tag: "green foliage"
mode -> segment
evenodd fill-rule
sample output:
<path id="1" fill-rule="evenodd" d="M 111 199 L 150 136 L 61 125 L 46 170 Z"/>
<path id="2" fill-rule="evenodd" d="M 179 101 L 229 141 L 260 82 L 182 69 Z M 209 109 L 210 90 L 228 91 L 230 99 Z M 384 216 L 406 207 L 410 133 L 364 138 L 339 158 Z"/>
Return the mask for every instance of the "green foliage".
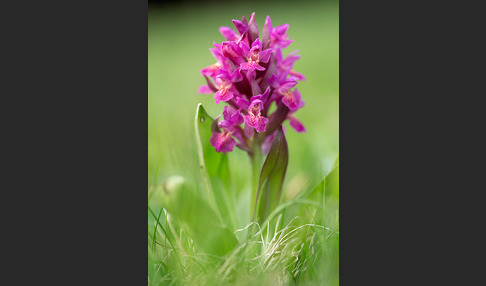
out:
<path id="1" fill-rule="evenodd" d="M 149 250 L 149 277 L 152 285 L 220 285 L 224 284 L 245 285 L 286 285 L 303 283 L 321 285 L 319 281 L 326 281 L 327 285 L 338 285 L 339 264 L 338 257 L 339 242 L 337 221 L 339 192 L 339 158 L 335 162 L 333 168 L 316 187 L 300 193 L 297 197 L 278 205 L 279 197 L 282 188 L 288 157 L 286 142 L 283 132 L 280 128 L 276 134 L 274 142 L 262 168 L 260 184 L 262 201 L 275 200 L 265 204 L 272 208 L 262 211 L 266 219 L 251 223 L 242 229 L 229 229 L 223 222 L 217 212 L 232 207 L 224 199 L 213 205 L 207 201 L 218 196 L 213 190 L 225 185 L 225 177 L 216 182 L 216 177 L 222 165 L 228 168 L 226 156 L 212 151 L 201 141 L 200 163 L 201 179 L 204 183 L 202 188 L 187 182 L 183 177 L 173 176 L 155 190 L 155 196 L 163 208 L 156 213 L 149 208 L 150 213 L 155 220 L 155 230 L 149 232 L 149 240 L 152 246 Z M 210 135 L 212 119 L 199 104 L 196 114 L 196 131 L 201 140 Z M 234 233 L 245 231 L 248 227 L 256 229 L 249 234 L 246 240 L 238 241 Z M 201 189 L 206 189 L 209 198 L 204 198 Z"/>
<path id="2" fill-rule="evenodd" d="M 173 177 L 167 183 L 156 195 L 162 205 L 180 226 L 183 230 L 187 232 L 192 241 L 208 254 L 221 256 L 225 254 L 235 247 L 237 243 L 236 237 L 230 229 L 223 225 L 213 209 L 209 205 L 200 195 L 193 186 L 187 185 L 182 177 Z M 198 210 L 197 212 L 187 211 L 188 210 Z M 167 235 L 165 230 L 163 234 Z"/>

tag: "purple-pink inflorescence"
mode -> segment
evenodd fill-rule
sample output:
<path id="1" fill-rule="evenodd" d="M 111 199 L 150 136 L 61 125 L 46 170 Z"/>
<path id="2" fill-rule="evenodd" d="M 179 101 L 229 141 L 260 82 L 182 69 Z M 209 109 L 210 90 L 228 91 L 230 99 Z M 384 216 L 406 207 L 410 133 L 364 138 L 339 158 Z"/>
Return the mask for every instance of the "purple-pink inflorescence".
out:
<path id="1" fill-rule="evenodd" d="M 209 50 L 218 62 L 201 70 L 202 75 L 206 78 L 207 84 L 199 88 L 199 93 L 212 94 L 217 105 L 222 101 L 228 104 L 216 119 L 223 118 L 214 129 L 210 142 L 217 152 L 230 152 L 236 146 L 252 154 L 255 144 L 265 152 L 271 143 L 275 131 L 287 118 L 290 125 L 298 132 L 305 132 L 305 127 L 293 114 L 304 105 L 299 92 L 295 87 L 299 81 L 306 79 L 303 75 L 292 70 L 294 62 L 301 57 L 293 52 L 283 58 L 282 50 L 290 45 L 293 40 L 289 40 L 286 31 L 290 25 L 286 24 L 273 28 L 271 18 L 267 16 L 260 38 L 254 12 L 247 22 L 244 16 L 241 21 L 233 20 L 234 25 L 239 33 L 228 27 L 220 27 L 220 32 L 227 39 Z M 269 110 L 273 102 L 277 109 L 270 114 Z"/>

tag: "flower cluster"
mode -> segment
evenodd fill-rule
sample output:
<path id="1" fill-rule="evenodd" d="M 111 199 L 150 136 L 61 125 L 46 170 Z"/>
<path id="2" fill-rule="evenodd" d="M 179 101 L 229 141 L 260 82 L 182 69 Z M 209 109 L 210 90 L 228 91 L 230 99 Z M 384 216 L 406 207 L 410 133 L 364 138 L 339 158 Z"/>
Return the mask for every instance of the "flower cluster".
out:
<path id="1" fill-rule="evenodd" d="M 241 21 L 233 20 L 234 25 L 239 33 L 228 27 L 221 27 L 220 31 L 226 40 L 210 49 L 211 53 L 216 58 L 216 63 L 201 70 L 202 75 L 206 78 L 207 84 L 199 88 L 199 93 L 214 94 L 214 99 L 217 105 L 222 101 L 228 104 L 224 108 L 223 113 L 216 118 L 210 143 L 219 152 L 231 152 L 235 146 L 251 153 L 257 141 L 258 148 L 268 149 L 276 129 L 281 126 L 284 121 L 288 119 L 291 126 L 298 132 L 304 132 L 305 128 L 293 114 L 304 105 L 299 92 L 295 87 L 299 81 L 306 79 L 303 75 L 292 70 L 294 62 L 301 57 L 294 52 L 284 57 L 281 51 L 292 43 L 286 32 L 290 25 L 286 24 L 273 28 L 270 16 L 267 16 L 260 38 L 254 12 L 247 21 L 244 16 Z M 273 102 L 276 106 L 275 111 L 269 114 Z M 222 115 L 222 120 L 218 122 Z"/>

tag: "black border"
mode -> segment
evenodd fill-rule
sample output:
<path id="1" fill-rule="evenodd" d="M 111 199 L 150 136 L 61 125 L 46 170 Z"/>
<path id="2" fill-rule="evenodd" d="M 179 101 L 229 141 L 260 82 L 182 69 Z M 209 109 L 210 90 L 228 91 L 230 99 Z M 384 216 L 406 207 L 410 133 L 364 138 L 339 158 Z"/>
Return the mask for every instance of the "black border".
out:
<path id="1" fill-rule="evenodd" d="M 147 182 L 147 2 L 119 1 L 32 2 L 22 1 L 2 6 L 6 30 L 3 36 L 4 60 L 2 64 L 5 72 L 2 110 L 6 125 L 2 138 L 5 143 L 3 162 L 6 172 L 2 178 L 4 194 L 3 206 L 11 206 L 2 217 L 9 223 L 4 225 L 3 234 L 8 241 L 1 243 L 14 254 L 6 258 L 11 270 L 5 271 L 5 275 L 22 284 L 36 284 L 135 285 L 147 285 L 147 250 L 146 246 Z"/>
<path id="2" fill-rule="evenodd" d="M 4 143 L 4 195 L 13 196 L 2 201 L 15 208 L 4 214 L 6 246 L 14 250 L 11 265 L 18 266 L 20 273 L 9 273 L 15 280 L 50 281 L 68 284 L 72 281 L 90 284 L 138 285 L 147 283 L 146 215 L 147 85 L 147 2 L 110 1 L 41 3 L 21 1 L 1 10 L 12 18 L 5 20 L 10 24 L 4 35 L 4 65 L 9 74 L 4 79 Z M 482 225 L 482 200 L 471 196 L 482 193 L 482 169 L 468 164 L 467 159 L 483 164 L 484 154 L 474 152 L 484 149 L 483 105 L 475 102 L 484 92 L 481 75 L 466 64 L 477 66 L 476 53 L 482 53 L 480 23 L 482 9 L 471 8 L 466 12 L 462 6 L 444 4 L 346 1 L 340 3 L 340 285 L 401 285 L 466 283 L 479 268 L 464 254 L 476 252 L 474 241 Z"/>

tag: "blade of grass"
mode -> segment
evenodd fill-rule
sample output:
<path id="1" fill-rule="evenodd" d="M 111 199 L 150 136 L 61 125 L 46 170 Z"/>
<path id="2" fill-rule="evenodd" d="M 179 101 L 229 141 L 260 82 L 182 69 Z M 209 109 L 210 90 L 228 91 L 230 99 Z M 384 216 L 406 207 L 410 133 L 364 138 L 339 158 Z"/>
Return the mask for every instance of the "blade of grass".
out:
<path id="1" fill-rule="evenodd" d="M 324 207 L 325 199 L 329 197 L 334 197 L 339 199 L 339 158 L 338 156 L 333 165 L 332 169 L 323 179 L 316 187 L 307 190 L 297 195 L 297 198 L 301 199 L 302 198 L 306 198 L 314 200 L 321 203 Z"/>
<path id="2" fill-rule="evenodd" d="M 149 211 L 152 215 L 156 221 L 156 225 L 154 233 L 154 243 L 155 241 L 155 233 L 157 229 L 157 225 L 160 226 L 160 230 L 161 228 L 165 235 L 165 236 L 169 242 L 169 243 L 174 251 L 175 252 L 177 253 L 171 241 L 169 236 L 168 236 L 166 231 L 165 230 L 162 226 L 159 219 L 163 209 L 162 207 L 159 213 L 159 215 L 157 218 L 149 205 L 148 209 Z"/>

